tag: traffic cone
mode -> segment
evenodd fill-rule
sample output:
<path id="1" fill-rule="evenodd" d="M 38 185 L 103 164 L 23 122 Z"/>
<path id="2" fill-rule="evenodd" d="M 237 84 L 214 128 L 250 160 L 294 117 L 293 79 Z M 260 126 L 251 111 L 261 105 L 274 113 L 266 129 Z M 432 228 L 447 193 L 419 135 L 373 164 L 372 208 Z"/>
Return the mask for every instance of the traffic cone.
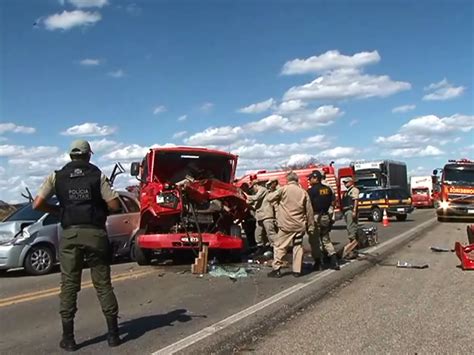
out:
<path id="1" fill-rule="evenodd" d="M 389 225 L 389 221 L 388 216 L 386 210 L 387 209 L 384 209 L 383 216 L 383 225 L 384 227 L 388 227 Z"/>

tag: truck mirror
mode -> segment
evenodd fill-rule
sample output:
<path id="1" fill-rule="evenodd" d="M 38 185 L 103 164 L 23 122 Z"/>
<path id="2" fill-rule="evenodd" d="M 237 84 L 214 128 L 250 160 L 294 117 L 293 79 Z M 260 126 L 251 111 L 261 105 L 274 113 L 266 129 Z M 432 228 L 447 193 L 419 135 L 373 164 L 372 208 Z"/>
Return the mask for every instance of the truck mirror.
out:
<path id="1" fill-rule="evenodd" d="M 140 163 L 138 162 L 132 162 L 131 165 L 130 172 L 131 176 L 135 176 L 135 177 L 139 176 L 140 168 Z"/>
<path id="2" fill-rule="evenodd" d="M 433 171 L 433 175 L 437 175 L 438 171 L 439 170 L 435 169 Z"/>

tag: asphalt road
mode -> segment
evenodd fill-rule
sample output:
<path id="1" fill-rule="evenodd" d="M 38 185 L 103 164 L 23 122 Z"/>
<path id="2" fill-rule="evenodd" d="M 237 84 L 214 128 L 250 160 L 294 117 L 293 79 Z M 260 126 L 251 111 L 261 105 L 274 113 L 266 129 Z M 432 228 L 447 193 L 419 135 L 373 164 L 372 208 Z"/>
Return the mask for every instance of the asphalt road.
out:
<path id="1" fill-rule="evenodd" d="M 262 338 L 255 339 L 253 343 L 241 347 L 240 353 L 271 354 L 273 349 L 279 349 L 279 353 L 374 354 L 430 354 L 434 353 L 463 354 L 472 353 L 473 318 L 471 297 L 472 293 L 473 273 L 458 268 L 459 261 L 455 254 L 450 252 L 436 253 L 429 250 L 432 245 L 453 248 L 456 240 L 467 244 L 466 223 L 439 223 L 436 227 L 417 240 L 405 246 L 398 252 L 390 256 L 378 265 L 341 286 L 322 300 L 301 311 L 300 315 L 283 324 L 276 325 Z M 401 269 L 394 266 L 399 260 L 430 265 L 428 269 Z"/>
<path id="2" fill-rule="evenodd" d="M 257 265 L 249 277 L 233 281 L 228 278 L 214 278 L 208 275 L 201 277 L 189 274 L 190 265 L 158 265 L 150 267 L 140 267 L 132 263 L 124 263 L 113 266 L 114 287 L 120 304 L 120 318 L 119 322 L 124 343 L 113 353 L 151 353 L 176 342 L 244 309 L 296 285 L 310 275 L 297 279 L 290 276 L 276 280 L 267 278 L 266 274 L 269 268 Z M 37 277 L 26 276 L 20 269 L 0 276 L 0 354 L 42 354 L 59 353 L 58 344 L 60 336 L 60 322 L 58 312 L 58 295 L 59 273 Z M 79 296 L 79 310 L 76 320 L 76 340 L 81 346 L 79 354 L 105 353 L 108 349 L 105 343 L 105 323 L 90 280 L 89 271 L 84 271 L 82 291 Z M 406 231 L 434 217 L 434 210 L 420 210 L 413 213 L 405 223 L 392 220 L 390 226 L 385 228 L 379 224 L 379 239 L 381 243 L 397 236 Z M 333 240 L 342 244 L 346 242 L 346 235 L 343 224 L 338 223 L 332 233 Z"/>

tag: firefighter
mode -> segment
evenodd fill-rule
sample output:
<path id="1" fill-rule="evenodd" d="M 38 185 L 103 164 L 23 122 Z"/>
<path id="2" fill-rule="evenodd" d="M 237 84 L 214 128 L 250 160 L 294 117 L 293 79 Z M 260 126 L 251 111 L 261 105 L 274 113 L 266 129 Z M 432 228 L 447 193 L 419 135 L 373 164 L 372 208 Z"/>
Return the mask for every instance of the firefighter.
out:
<path id="1" fill-rule="evenodd" d="M 346 223 L 347 232 L 348 234 L 349 242 L 344 248 L 342 256 L 345 257 L 353 251 L 357 246 L 358 214 L 358 209 L 359 189 L 355 187 L 353 179 L 351 177 L 347 177 L 342 180 L 347 190 L 344 193 L 342 200 L 342 204 L 344 219 Z"/>
<path id="2" fill-rule="evenodd" d="M 110 265 L 112 253 L 106 230 L 106 221 L 109 210 L 116 211 L 120 209 L 120 203 L 117 192 L 113 191 L 105 175 L 95 166 L 90 163 L 92 151 L 88 142 L 83 140 L 76 140 L 71 145 L 69 153 L 72 160 L 61 169 L 50 174 L 41 186 L 33 204 L 34 209 L 59 215 L 62 229 L 59 250 L 61 273 L 60 310 L 63 332 L 60 347 L 68 351 L 75 351 L 77 347 L 74 336 L 74 319 L 77 308 L 77 294 L 80 289 L 82 272 L 85 259 L 90 268 L 92 281 L 108 326 L 107 344 L 112 347 L 120 345 L 117 320 L 118 310 L 118 303 L 111 284 Z M 56 193 L 60 206 L 47 204 L 48 199 Z"/>
<path id="3" fill-rule="evenodd" d="M 335 249 L 332 243 L 329 235 L 331 227 L 331 218 L 329 210 L 334 201 L 334 196 L 330 187 L 322 184 L 323 175 L 318 170 L 314 170 L 311 174 L 307 176 L 311 186 L 308 190 L 314 214 L 315 229 L 313 233 L 309 235 L 309 241 L 311 246 L 312 256 L 314 260 L 313 271 L 319 271 L 322 269 L 321 254 L 321 245 L 329 258 L 331 269 L 340 270 Z"/>
<path id="4" fill-rule="evenodd" d="M 252 188 L 255 194 L 247 196 L 247 202 L 255 211 L 256 222 L 255 237 L 257 248 L 253 256 L 257 256 L 261 255 L 272 245 L 276 235 L 276 231 L 275 212 L 274 205 L 267 200 L 268 191 L 267 187 L 259 184 L 256 180 L 252 180 Z"/>
<path id="5" fill-rule="evenodd" d="M 266 276 L 277 278 L 281 277 L 280 269 L 284 263 L 283 259 L 287 252 L 288 247 L 293 246 L 293 275 L 298 278 L 302 273 L 303 251 L 302 243 L 305 233 L 314 233 L 314 216 L 310 199 L 306 190 L 300 187 L 298 183 L 298 175 L 292 171 L 287 174 L 287 184 L 273 192 L 269 193 L 268 200 L 271 203 L 278 203 L 278 234 L 273 247 L 274 251 L 273 270 Z"/>

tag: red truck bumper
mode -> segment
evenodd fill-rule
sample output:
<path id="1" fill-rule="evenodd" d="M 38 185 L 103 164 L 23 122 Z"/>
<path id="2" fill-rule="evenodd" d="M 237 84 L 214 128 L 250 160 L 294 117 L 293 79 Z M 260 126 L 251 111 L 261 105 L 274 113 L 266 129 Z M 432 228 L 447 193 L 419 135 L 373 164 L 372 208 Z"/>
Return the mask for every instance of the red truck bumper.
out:
<path id="1" fill-rule="evenodd" d="M 429 201 L 423 200 L 425 201 L 412 201 L 412 205 L 415 207 L 433 207 L 433 201 Z"/>
<path id="2" fill-rule="evenodd" d="M 194 249 L 198 247 L 198 235 L 193 233 L 189 235 L 189 237 L 182 233 L 178 233 L 176 234 L 150 234 L 140 235 L 138 238 L 138 247 L 145 249 Z M 202 233 L 202 242 L 208 244 L 210 249 L 225 250 L 239 250 L 243 249 L 243 240 L 240 238 L 223 234 Z"/>

